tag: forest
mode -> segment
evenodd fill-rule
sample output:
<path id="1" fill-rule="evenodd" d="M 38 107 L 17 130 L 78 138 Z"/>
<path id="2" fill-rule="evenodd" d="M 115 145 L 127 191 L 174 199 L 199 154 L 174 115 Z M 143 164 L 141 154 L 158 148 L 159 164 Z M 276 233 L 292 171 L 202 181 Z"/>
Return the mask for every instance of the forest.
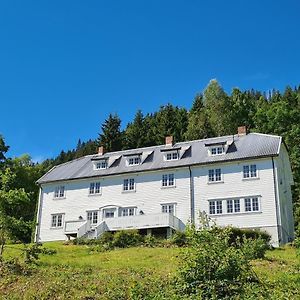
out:
<path id="1" fill-rule="evenodd" d="M 161 106 L 156 112 L 144 114 L 141 110 L 137 111 L 133 120 L 125 126 L 122 126 L 120 117 L 116 114 L 109 114 L 106 120 L 96 129 L 99 133 L 97 140 L 78 141 L 76 148 L 68 151 L 62 150 L 57 157 L 47 159 L 40 163 L 34 163 L 28 154 L 14 158 L 6 157 L 10 146 L 5 143 L 5 137 L 0 135 L 0 237 L 9 239 L 13 241 L 31 242 L 35 227 L 35 219 L 38 196 L 38 187 L 35 182 L 46 172 L 54 166 L 85 155 L 96 153 L 98 146 L 102 145 L 108 151 L 114 151 L 163 144 L 165 136 L 172 134 L 176 142 L 199 139 L 218 136 L 235 134 L 238 126 L 245 125 L 249 132 L 257 132 L 282 136 L 288 148 L 294 178 L 293 197 L 296 235 L 300 236 L 300 96 L 300 85 L 296 87 L 287 86 L 284 91 L 272 90 L 267 93 L 255 90 L 249 90 L 243 91 L 238 88 L 233 88 L 230 94 L 225 92 L 217 80 L 211 80 L 203 92 L 196 95 L 189 109 L 172 105 L 171 103 Z"/>

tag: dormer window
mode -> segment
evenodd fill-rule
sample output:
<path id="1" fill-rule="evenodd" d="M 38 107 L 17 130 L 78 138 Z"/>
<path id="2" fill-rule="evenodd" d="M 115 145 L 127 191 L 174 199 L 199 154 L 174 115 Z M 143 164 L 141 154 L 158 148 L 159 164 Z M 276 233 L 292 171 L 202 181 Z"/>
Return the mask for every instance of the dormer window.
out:
<path id="1" fill-rule="evenodd" d="M 134 156 L 130 157 L 127 159 L 128 165 L 129 166 L 139 165 L 141 162 L 140 156 Z"/>
<path id="2" fill-rule="evenodd" d="M 225 147 L 223 146 L 219 146 L 215 147 L 211 147 L 210 149 L 210 152 L 212 156 L 217 155 L 221 155 L 225 153 Z"/>
<path id="3" fill-rule="evenodd" d="M 178 151 L 173 151 L 171 152 L 172 151 L 168 152 L 165 154 L 165 159 L 166 161 L 177 160 L 179 159 Z"/>
<path id="4" fill-rule="evenodd" d="M 94 167 L 96 170 L 105 169 L 107 168 L 107 161 L 105 160 L 99 160 L 101 161 L 97 161 L 94 163 Z"/>

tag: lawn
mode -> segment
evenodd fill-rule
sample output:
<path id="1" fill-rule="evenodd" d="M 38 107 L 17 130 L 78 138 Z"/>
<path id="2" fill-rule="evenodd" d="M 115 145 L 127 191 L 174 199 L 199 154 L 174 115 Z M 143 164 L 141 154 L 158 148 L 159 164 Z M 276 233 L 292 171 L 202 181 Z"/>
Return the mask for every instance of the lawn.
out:
<path id="1" fill-rule="evenodd" d="M 171 287 L 171 282 L 177 267 L 179 248 L 147 248 L 139 247 L 102 252 L 97 252 L 86 246 L 65 245 L 62 243 L 54 242 L 45 244 L 46 247 L 58 250 L 56 255 L 42 255 L 37 267 L 34 267 L 30 274 L 26 275 L 7 274 L 0 276 L 0 299 L 84 299 L 88 300 L 97 299 L 174 299 Z M 288 247 L 267 252 L 266 259 L 253 261 L 254 271 L 267 285 L 276 289 L 276 297 L 270 293 L 270 299 L 300 299 L 300 286 L 299 265 L 295 249 Z M 13 258 L 20 254 L 21 245 L 11 245 L 6 249 L 5 258 Z M 252 299 L 257 299 L 254 292 Z"/>

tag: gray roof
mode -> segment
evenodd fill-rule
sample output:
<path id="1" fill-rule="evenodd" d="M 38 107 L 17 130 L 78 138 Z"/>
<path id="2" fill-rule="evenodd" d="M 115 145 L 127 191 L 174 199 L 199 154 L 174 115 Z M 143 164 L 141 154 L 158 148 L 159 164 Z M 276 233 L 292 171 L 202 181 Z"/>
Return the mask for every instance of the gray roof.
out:
<path id="1" fill-rule="evenodd" d="M 102 156 L 98 155 L 88 155 L 63 164 L 57 165 L 49 171 L 36 182 L 40 184 L 48 182 L 112 175 L 171 168 L 205 164 L 252 158 L 258 158 L 278 155 L 282 137 L 278 136 L 255 133 L 250 133 L 243 136 L 234 135 L 177 143 L 172 146 L 163 145 L 122 151 L 106 153 Z M 227 150 L 225 154 L 212 156 L 208 155 L 208 147 L 218 144 L 223 145 L 227 145 Z M 129 155 L 136 154 L 141 154 L 141 164 L 136 166 L 127 166 L 126 161 Z M 179 152 L 180 159 L 172 161 L 164 161 L 165 151 L 175 149 Z M 108 169 L 95 170 L 93 166 L 94 162 L 104 157 L 108 163 Z"/>

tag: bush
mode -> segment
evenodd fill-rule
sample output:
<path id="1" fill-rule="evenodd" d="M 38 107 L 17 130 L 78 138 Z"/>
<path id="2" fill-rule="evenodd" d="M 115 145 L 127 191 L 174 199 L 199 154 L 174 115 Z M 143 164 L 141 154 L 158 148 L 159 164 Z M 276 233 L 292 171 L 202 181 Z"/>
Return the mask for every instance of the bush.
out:
<path id="1" fill-rule="evenodd" d="M 263 238 L 259 237 L 255 239 L 246 238 L 244 237 L 240 246 L 241 249 L 248 259 L 252 260 L 253 259 L 264 258 L 265 256 L 266 251 L 270 248 L 269 246 Z"/>
<path id="2" fill-rule="evenodd" d="M 250 282 L 257 281 L 251 268 L 249 257 L 244 254 L 242 250 L 234 245 L 230 242 L 231 236 L 230 228 L 203 228 L 199 230 L 192 226 L 186 232 L 188 247 L 182 249 L 180 257 L 180 262 L 175 283 L 175 287 L 180 295 L 185 296 L 194 296 L 198 299 L 231 299 L 243 295 L 246 287 Z"/>
<path id="3" fill-rule="evenodd" d="M 271 240 L 271 237 L 267 232 L 256 229 L 252 230 L 253 229 L 243 229 L 235 227 L 229 227 L 230 229 L 230 242 L 232 243 L 236 243 L 236 241 L 241 241 L 244 239 L 250 239 L 254 240 L 257 239 L 261 239 L 266 243 L 264 244 L 269 245 Z"/>
<path id="4" fill-rule="evenodd" d="M 172 235 L 171 242 L 172 244 L 180 247 L 185 246 L 187 244 L 187 240 L 186 233 L 181 231 L 177 231 Z"/>
<path id="5" fill-rule="evenodd" d="M 124 248 L 132 246 L 136 246 L 140 244 L 142 241 L 142 237 L 138 232 L 137 230 L 123 230 L 116 232 L 113 237 L 113 241 L 112 243 L 114 247 Z"/>

